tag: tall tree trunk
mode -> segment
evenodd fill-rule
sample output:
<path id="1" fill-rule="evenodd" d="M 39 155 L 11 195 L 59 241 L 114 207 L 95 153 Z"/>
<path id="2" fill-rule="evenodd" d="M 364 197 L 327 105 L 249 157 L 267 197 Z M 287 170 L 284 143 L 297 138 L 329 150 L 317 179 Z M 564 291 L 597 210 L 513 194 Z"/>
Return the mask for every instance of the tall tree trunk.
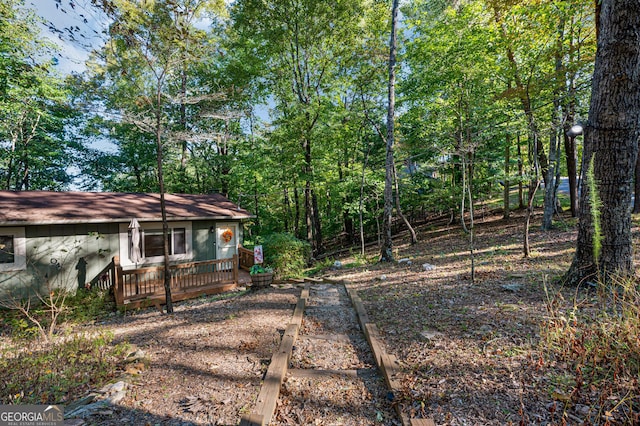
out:
<path id="1" fill-rule="evenodd" d="M 544 230 L 550 230 L 552 226 L 552 221 L 553 215 L 556 209 L 556 186 L 555 181 L 556 169 L 558 165 L 557 156 L 557 132 L 555 126 L 558 122 L 554 119 L 551 130 L 550 128 L 549 157 L 549 163 L 545 175 L 544 208 L 542 224 L 541 228 Z"/>
<path id="2" fill-rule="evenodd" d="M 315 257 L 317 253 L 317 247 L 315 242 L 313 233 L 314 225 L 313 210 L 311 192 L 311 183 L 308 179 L 305 183 L 304 193 L 305 213 L 306 236 L 306 240 L 311 246 L 312 257 L 316 258 Z"/>
<path id="3" fill-rule="evenodd" d="M 466 163 L 466 159 L 464 154 L 460 155 L 462 167 L 462 190 L 460 206 L 460 221 L 463 229 L 465 233 L 469 232 L 466 225 L 465 218 L 465 208 L 466 194 L 467 178 Z"/>
<path id="4" fill-rule="evenodd" d="M 577 157 L 576 138 L 579 134 L 574 132 L 573 127 L 575 125 L 576 93 L 575 81 L 576 75 L 574 72 L 567 70 L 565 74 L 565 79 L 567 82 L 567 91 L 568 95 L 563 118 L 564 127 L 563 137 L 568 178 L 570 203 L 571 217 L 578 217 L 578 186 L 577 177 L 578 173 L 577 166 Z M 570 45 L 568 54 L 569 56 L 568 63 L 573 63 L 575 47 L 573 43 L 574 37 L 572 34 L 569 38 Z"/>
<path id="5" fill-rule="evenodd" d="M 228 198 L 229 196 L 229 177 L 231 170 L 229 160 L 229 142 L 230 138 L 229 123 L 229 119 L 227 118 L 224 123 L 224 131 L 218 142 L 218 147 L 217 151 L 220 158 L 220 165 L 219 169 L 221 188 L 221 194 Z"/>
<path id="6" fill-rule="evenodd" d="M 311 192 L 311 196 L 313 212 L 313 218 L 314 236 L 316 251 L 316 256 L 323 253 L 322 231 L 321 224 L 321 219 L 318 206 L 318 202 L 316 193 L 312 188 Z"/>
<path id="7" fill-rule="evenodd" d="M 503 218 L 507 220 L 510 216 L 510 182 L 509 178 L 510 170 L 510 147 L 511 141 L 510 134 L 506 134 L 505 141 L 505 156 L 504 171 L 505 173 L 503 193 Z"/>
<path id="8" fill-rule="evenodd" d="M 379 260 L 389 262 L 393 261 L 392 222 L 393 194 L 393 174 L 394 158 L 393 154 L 394 136 L 395 96 L 395 75 L 396 53 L 397 38 L 396 34 L 398 15 L 398 10 L 399 0 L 393 0 L 392 11 L 390 43 L 389 42 L 388 85 L 387 135 L 386 150 L 385 171 L 384 206 L 383 229 L 383 241 L 381 247 L 381 256 Z"/>
<path id="9" fill-rule="evenodd" d="M 524 209 L 524 193 L 523 187 L 524 177 L 524 164 L 522 152 L 521 148 L 521 144 L 520 135 L 518 134 L 516 138 L 517 149 L 518 163 L 518 205 L 520 210 Z"/>
<path id="10" fill-rule="evenodd" d="M 530 224 L 531 218 L 533 214 L 533 203 L 537 190 L 539 186 L 539 180 L 536 179 L 531 181 L 530 186 L 528 193 L 528 200 L 527 207 L 525 215 L 524 238 L 523 247 L 523 254 L 525 258 L 529 257 L 531 252 L 530 247 L 529 234 Z"/>
<path id="11" fill-rule="evenodd" d="M 560 100 L 562 95 L 561 88 L 565 85 L 564 81 L 554 81 L 553 95 L 554 94 L 551 122 L 549 152 L 549 160 L 548 169 L 545 174 L 545 198 L 544 211 L 542 225 L 542 230 L 550 230 L 552 226 L 553 215 L 556 211 L 558 181 L 556 177 L 560 162 L 559 137 L 558 132 L 561 127 L 561 122 L 562 112 Z M 555 59 L 555 76 L 564 76 L 562 62 L 563 52 L 565 19 L 561 17 L 557 27 L 556 48 L 554 53 Z"/>
<path id="12" fill-rule="evenodd" d="M 467 187 L 467 192 L 469 204 L 469 216 L 470 220 L 469 231 L 470 256 L 471 260 L 471 280 L 472 284 L 475 283 L 475 256 L 474 213 L 473 200 L 472 193 L 473 171 L 473 160 L 471 157 L 470 162 L 468 169 L 469 173 Z"/>
<path id="13" fill-rule="evenodd" d="M 180 94 L 181 95 L 179 117 L 180 127 L 183 132 L 187 133 L 187 124 L 186 105 L 185 101 L 186 97 L 187 81 L 186 61 L 183 57 L 183 62 L 180 74 L 181 81 Z M 181 141 L 181 153 L 179 175 L 179 191 L 184 192 L 188 192 L 187 185 L 187 179 L 186 175 L 187 165 L 188 144 L 186 139 Z"/>
<path id="14" fill-rule="evenodd" d="M 159 88 L 157 92 L 156 106 L 155 129 L 157 158 L 158 178 L 162 221 L 163 235 L 164 279 L 165 301 L 167 314 L 173 313 L 172 297 L 171 292 L 171 278 L 169 266 L 169 228 L 167 218 L 163 169 L 163 154 L 162 131 L 162 112 L 160 108 L 162 104 L 162 94 Z"/>
<path id="15" fill-rule="evenodd" d="M 258 190 L 257 179 L 255 175 L 254 176 L 253 189 L 254 195 L 253 193 L 254 211 L 256 217 L 255 221 L 255 225 L 257 229 L 260 229 L 261 221 L 260 223 L 259 202 L 259 197 L 257 192 Z"/>
<path id="16" fill-rule="evenodd" d="M 570 129 L 566 128 L 564 134 L 564 142 L 566 158 L 566 163 L 568 176 L 570 203 L 571 217 L 578 217 L 578 198 L 577 167 L 577 163 L 576 136 L 571 136 L 566 132 Z"/>
<path id="17" fill-rule="evenodd" d="M 346 242 L 348 245 L 352 245 L 354 241 L 354 222 L 348 207 L 346 206 L 350 206 L 352 200 L 350 195 L 346 194 L 342 201 L 343 201 L 342 215 L 343 229 L 346 238 Z M 343 182 L 345 177 L 345 172 L 343 172 L 343 166 L 341 162 L 338 162 L 338 177 L 340 182 Z M 348 169 L 348 161 L 345 165 L 345 169 L 349 170 Z"/>
<path id="18" fill-rule="evenodd" d="M 288 189 L 286 187 L 283 189 L 284 215 L 284 226 L 285 232 L 290 232 L 291 228 L 289 220 L 291 212 L 291 208 L 290 204 L 289 193 Z"/>
<path id="19" fill-rule="evenodd" d="M 399 187 L 396 167 L 394 161 L 393 170 L 395 186 L 395 201 L 397 214 L 399 215 L 405 224 L 409 231 L 411 236 L 411 244 L 417 244 L 417 238 L 416 233 L 414 229 L 411 224 L 403 213 L 401 207 L 400 202 Z"/>
<path id="20" fill-rule="evenodd" d="M 302 145 L 304 154 L 304 165 L 305 185 L 304 190 L 306 235 L 306 239 L 309 243 L 311 245 L 312 257 L 316 258 L 320 251 L 317 239 L 317 218 L 318 213 L 313 201 L 312 178 L 313 172 L 312 163 L 311 138 L 309 134 L 304 136 Z"/>
<path id="21" fill-rule="evenodd" d="M 300 231 L 300 199 L 298 190 L 297 185 L 298 184 L 297 180 L 294 180 L 294 196 L 295 214 L 293 226 L 295 238 L 301 238 Z"/>
<path id="22" fill-rule="evenodd" d="M 382 228 L 380 222 L 380 218 L 378 214 L 376 214 L 376 222 L 377 240 L 378 246 L 381 246 L 382 242 Z M 376 212 L 380 211 L 380 200 L 378 195 L 376 192 Z"/>
<path id="23" fill-rule="evenodd" d="M 532 134 L 534 140 L 529 142 L 533 148 L 533 152 L 531 156 L 532 168 L 532 177 L 529 186 L 527 207 L 525 217 L 524 236 L 523 253 L 525 258 L 530 257 L 530 245 L 529 238 L 530 222 L 533 215 L 534 202 L 535 196 L 540 184 L 539 174 L 540 168 L 538 162 L 537 149 L 538 145 L 536 139 L 536 134 Z"/>
<path id="24" fill-rule="evenodd" d="M 594 253 L 592 203 L 593 197 L 587 184 L 581 190 L 577 247 L 572 264 L 564 278 L 569 284 L 578 284 L 586 279 L 605 278 L 610 274 L 632 275 L 634 271 L 631 232 L 631 186 L 638 152 L 640 112 L 640 14 L 640 3 L 636 0 L 606 0 L 601 3 L 599 15 L 599 29 L 588 124 L 585 130 L 584 165 L 582 174 L 583 182 L 593 158 L 593 174 L 601 205 L 601 249 L 600 254 Z"/>
<path id="25" fill-rule="evenodd" d="M 257 174 L 254 168 L 253 173 L 253 190 L 254 212 L 256 216 L 255 225 L 257 232 L 260 232 L 261 223 L 260 218 L 259 205 L 258 182 Z M 252 108 L 248 117 L 250 125 L 250 136 L 251 146 L 252 152 L 255 148 L 254 127 L 254 112 Z M 285 222 L 285 232 L 289 232 L 288 220 L 289 216 L 289 208 L 288 195 L 286 186 L 284 190 L 285 202 L 284 214 Z"/>
<path id="26" fill-rule="evenodd" d="M 361 255 L 364 256 L 365 254 L 365 238 L 364 234 L 363 211 L 365 176 L 366 169 L 372 145 L 370 143 L 365 151 L 364 149 L 364 156 L 362 164 L 362 170 L 360 186 L 359 203 L 359 223 L 361 251 Z"/>
<path id="27" fill-rule="evenodd" d="M 23 190 L 28 191 L 30 188 L 30 170 L 29 157 L 28 157 L 26 149 L 25 148 L 24 153 L 23 159 L 22 161 L 24 168 L 22 175 L 21 183 L 20 188 L 17 188 L 17 190 Z"/>
<path id="28" fill-rule="evenodd" d="M 16 155 L 16 151 L 17 135 L 12 134 L 11 141 L 11 146 L 8 158 L 8 164 L 6 170 L 6 177 L 5 190 L 11 190 L 11 183 L 15 157 Z"/>

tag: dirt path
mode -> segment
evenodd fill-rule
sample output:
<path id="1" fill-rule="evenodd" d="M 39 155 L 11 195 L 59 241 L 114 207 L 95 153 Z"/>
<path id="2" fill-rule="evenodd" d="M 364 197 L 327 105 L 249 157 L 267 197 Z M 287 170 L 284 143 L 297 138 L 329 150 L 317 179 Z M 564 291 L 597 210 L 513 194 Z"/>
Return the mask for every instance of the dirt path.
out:
<path id="1" fill-rule="evenodd" d="M 384 381 L 378 373 L 372 354 L 358 323 L 356 313 L 343 285 L 314 284 L 310 288 L 301 330 L 294 347 L 288 372 L 281 390 L 281 395 L 272 425 L 399 425 L 387 396 L 387 390 Z"/>

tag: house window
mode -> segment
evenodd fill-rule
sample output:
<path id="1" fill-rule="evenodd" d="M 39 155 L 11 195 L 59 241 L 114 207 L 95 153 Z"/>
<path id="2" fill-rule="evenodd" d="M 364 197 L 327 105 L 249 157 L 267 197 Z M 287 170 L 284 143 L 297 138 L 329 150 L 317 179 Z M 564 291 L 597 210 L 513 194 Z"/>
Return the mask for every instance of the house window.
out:
<path id="1" fill-rule="evenodd" d="M 0 264 L 11 264 L 15 262 L 15 258 L 14 239 L 12 235 L 0 235 Z"/>
<path id="2" fill-rule="evenodd" d="M 142 253 L 145 258 L 150 257 L 163 256 L 163 233 L 161 229 L 144 230 Z M 175 255 L 184 254 L 187 252 L 186 241 L 186 228 L 170 228 L 168 237 L 169 249 L 169 255 Z"/>
<path id="3" fill-rule="evenodd" d="M 139 246 L 141 258 L 138 262 L 133 262 L 132 249 L 133 248 L 131 231 L 128 227 L 129 223 L 120 223 L 120 261 L 123 267 L 127 268 L 132 267 L 139 267 L 152 264 L 162 263 L 164 259 L 163 254 L 163 248 L 164 242 L 163 238 L 162 225 L 160 222 L 145 222 L 140 223 L 140 239 Z M 187 221 L 182 221 L 178 222 L 169 222 L 169 233 L 167 242 L 169 246 L 169 260 L 173 262 L 188 261 L 193 258 L 192 227 L 192 223 Z"/>
<path id="4" fill-rule="evenodd" d="M 0 231 L 0 272 L 9 271 L 22 270 L 26 268 L 26 250 L 25 233 L 24 228 L 2 228 Z"/>

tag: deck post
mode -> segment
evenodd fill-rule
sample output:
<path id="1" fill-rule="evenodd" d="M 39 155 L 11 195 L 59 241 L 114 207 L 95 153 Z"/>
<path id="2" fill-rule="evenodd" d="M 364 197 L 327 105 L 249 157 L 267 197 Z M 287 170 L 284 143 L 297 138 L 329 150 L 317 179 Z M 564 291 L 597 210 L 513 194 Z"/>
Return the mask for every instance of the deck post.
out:
<path id="1" fill-rule="evenodd" d="M 233 257 L 233 281 L 237 286 L 239 279 L 239 261 L 238 254 L 234 254 Z"/>
<path id="2" fill-rule="evenodd" d="M 124 304 L 124 299 L 123 276 L 123 271 L 119 261 L 119 256 L 114 256 L 112 260 L 112 275 L 114 282 L 113 284 L 115 301 L 117 306 L 120 306 Z"/>

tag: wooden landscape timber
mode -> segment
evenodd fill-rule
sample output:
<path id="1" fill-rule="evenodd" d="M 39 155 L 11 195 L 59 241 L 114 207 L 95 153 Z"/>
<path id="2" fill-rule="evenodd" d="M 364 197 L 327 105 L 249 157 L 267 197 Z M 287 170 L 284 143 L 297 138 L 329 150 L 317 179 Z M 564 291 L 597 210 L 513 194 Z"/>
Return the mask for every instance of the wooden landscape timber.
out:
<path id="1" fill-rule="evenodd" d="M 254 408 L 250 413 L 242 416 L 240 426 L 264 426 L 269 425 L 274 415 L 282 384 L 288 372 L 288 368 L 292 353 L 302 322 L 306 302 L 309 297 L 309 284 L 307 283 L 299 298 L 292 318 L 286 329 L 278 349 L 273 355 Z M 360 326 L 364 334 L 375 359 L 378 369 L 381 373 L 390 392 L 393 397 L 400 394 L 401 384 L 401 373 L 398 362 L 395 356 L 386 352 L 384 344 L 376 325 L 370 322 L 362 301 L 350 283 L 335 283 L 345 286 L 347 293 L 356 312 Z M 289 371 L 292 375 L 302 377 L 315 377 L 337 375 L 342 375 L 356 377 L 369 372 L 354 370 L 302 370 L 298 369 Z M 394 408 L 403 426 L 435 426 L 433 419 L 424 419 L 410 418 L 403 412 L 401 404 L 395 403 Z M 341 336 L 336 336 L 335 340 L 340 340 Z M 324 280 L 313 280 L 313 282 L 321 282 Z"/>
<path id="2" fill-rule="evenodd" d="M 309 287 L 307 284 L 302 291 L 295 308 L 291 321 L 287 326 L 279 347 L 272 357 L 269 367 L 267 371 L 253 411 L 247 415 L 242 416 L 240 426 L 265 426 L 270 423 L 275 411 L 281 387 L 287 372 L 293 348 L 301 326 L 306 302 L 309 296 Z"/>
<path id="3" fill-rule="evenodd" d="M 401 378 L 401 374 L 398 362 L 395 356 L 386 352 L 383 342 L 376 325 L 370 322 L 364 306 L 353 285 L 349 283 L 344 283 L 345 287 L 358 316 L 358 320 L 374 355 L 377 364 L 393 397 L 400 394 L 401 386 L 400 382 Z M 419 419 L 409 418 L 403 410 L 400 402 L 393 405 L 399 418 L 404 426 L 435 426 L 433 419 Z"/>

